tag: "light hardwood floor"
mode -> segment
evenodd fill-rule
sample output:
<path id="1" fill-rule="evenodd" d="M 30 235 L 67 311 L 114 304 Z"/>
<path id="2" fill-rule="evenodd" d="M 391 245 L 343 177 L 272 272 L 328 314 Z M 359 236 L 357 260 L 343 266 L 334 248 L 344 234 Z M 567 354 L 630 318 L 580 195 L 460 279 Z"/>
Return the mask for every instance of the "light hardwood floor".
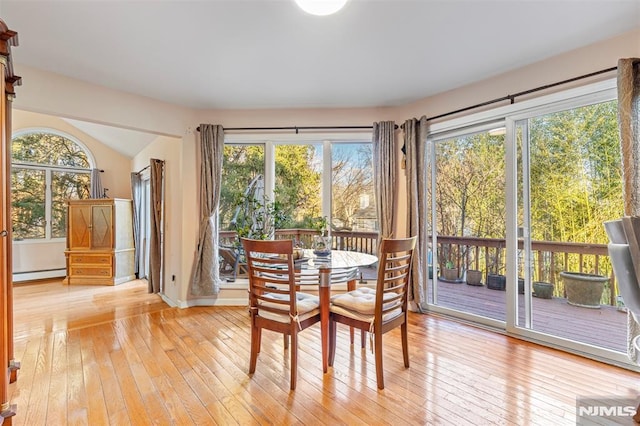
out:
<path id="1" fill-rule="evenodd" d="M 301 332 L 297 390 L 289 391 L 288 353 L 283 350 L 282 337 L 265 331 L 255 376 L 247 376 L 249 360 L 249 318 L 245 307 L 170 308 L 155 295 L 146 294 L 146 282 L 136 281 L 118 286 L 64 286 L 57 282 L 15 286 L 16 359 L 22 363 L 17 382 L 9 386 L 11 403 L 18 405 L 13 425 L 51 425 L 242 424 L 427 424 L 482 425 L 504 424 L 574 425 L 576 396 L 621 397 L 639 399 L 640 374 L 517 340 L 437 316 L 414 314 L 410 316 L 409 338 L 411 369 L 403 369 L 398 331 L 385 334 L 385 390 L 377 391 L 373 353 L 348 346 L 348 331 L 339 327 L 335 366 L 322 375 L 319 326 Z"/>

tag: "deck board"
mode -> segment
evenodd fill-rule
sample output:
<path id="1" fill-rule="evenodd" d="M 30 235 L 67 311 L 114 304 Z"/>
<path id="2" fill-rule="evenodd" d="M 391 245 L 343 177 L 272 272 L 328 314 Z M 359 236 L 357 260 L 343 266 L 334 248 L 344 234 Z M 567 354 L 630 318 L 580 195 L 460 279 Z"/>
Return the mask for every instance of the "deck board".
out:
<path id="1" fill-rule="evenodd" d="M 627 328 L 627 314 L 612 306 L 602 305 L 599 309 L 580 307 L 569 304 L 565 298 L 542 299 L 534 297 L 532 301 L 533 320 L 532 320 L 533 330 L 560 337 L 624 353 L 626 354 Z M 450 283 L 438 280 L 438 305 L 456 310 L 502 321 L 506 319 L 506 291 L 488 289 L 486 286 L 471 286 L 464 283 Z M 518 295 L 519 305 L 519 323 L 524 327 L 524 295 Z M 428 301 L 433 302 L 431 296 Z"/>

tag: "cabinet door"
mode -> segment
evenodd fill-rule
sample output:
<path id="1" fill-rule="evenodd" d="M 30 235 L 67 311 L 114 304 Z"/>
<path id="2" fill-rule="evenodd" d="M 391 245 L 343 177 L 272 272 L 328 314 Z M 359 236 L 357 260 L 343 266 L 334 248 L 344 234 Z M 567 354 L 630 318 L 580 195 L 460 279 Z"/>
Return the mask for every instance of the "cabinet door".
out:
<path id="1" fill-rule="evenodd" d="M 112 217 L 112 205 L 95 205 L 91 207 L 92 209 L 91 245 L 91 249 L 109 249 L 113 248 Z"/>
<path id="2" fill-rule="evenodd" d="M 91 206 L 87 205 L 75 205 L 69 204 L 69 242 L 68 244 L 70 249 L 90 249 L 91 245 L 90 235 L 91 233 Z"/>

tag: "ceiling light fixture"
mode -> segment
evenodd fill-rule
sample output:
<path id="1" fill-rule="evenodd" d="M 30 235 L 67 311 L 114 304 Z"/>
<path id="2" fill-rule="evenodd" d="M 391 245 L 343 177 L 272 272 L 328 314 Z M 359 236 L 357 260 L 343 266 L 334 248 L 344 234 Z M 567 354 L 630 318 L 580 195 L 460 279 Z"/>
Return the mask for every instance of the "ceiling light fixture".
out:
<path id="1" fill-rule="evenodd" d="M 296 4 L 303 10 L 308 13 L 319 16 L 323 16 L 330 15 L 337 12 L 344 7 L 348 0 L 295 0 Z"/>

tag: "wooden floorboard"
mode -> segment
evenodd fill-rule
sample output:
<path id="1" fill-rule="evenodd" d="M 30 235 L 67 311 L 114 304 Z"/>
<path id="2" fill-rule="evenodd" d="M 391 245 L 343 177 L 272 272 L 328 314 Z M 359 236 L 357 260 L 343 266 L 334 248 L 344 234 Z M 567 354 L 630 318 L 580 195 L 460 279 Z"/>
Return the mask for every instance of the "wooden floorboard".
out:
<path id="1" fill-rule="evenodd" d="M 64 286 L 57 282 L 15 287 L 16 358 L 22 363 L 17 382 L 10 385 L 10 402 L 17 405 L 17 414 L 13 419 L 14 425 L 144 425 L 149 424 L 200 425 L 405 424 L 479 425 L 508 424 L 573 425 L 576 421 L 576 397 L 585 396 L 639 399 L 640 374 L 534 344 L 433 315 L 410 314 L 409 340 L 411 368 L 404 369 L 398 330 L 384 335 L 385 390 L 377 390 L 373 353 L 349 345 L 348 329 L 339 327 L 335 365 L 322 375 L 319 326 L 314 326 L 300 333 L 297 390 L 289 391 L 289 352 L 284 350 L 282 336 L 265 331 L 255 375 L 247 375 L 250 345 L 249 318 L 246 307 L 197 307 L 186 309 L 169 308 L 157 295 L 147 295 L 145 282 L 136 281 L 118 286 Z"/>

